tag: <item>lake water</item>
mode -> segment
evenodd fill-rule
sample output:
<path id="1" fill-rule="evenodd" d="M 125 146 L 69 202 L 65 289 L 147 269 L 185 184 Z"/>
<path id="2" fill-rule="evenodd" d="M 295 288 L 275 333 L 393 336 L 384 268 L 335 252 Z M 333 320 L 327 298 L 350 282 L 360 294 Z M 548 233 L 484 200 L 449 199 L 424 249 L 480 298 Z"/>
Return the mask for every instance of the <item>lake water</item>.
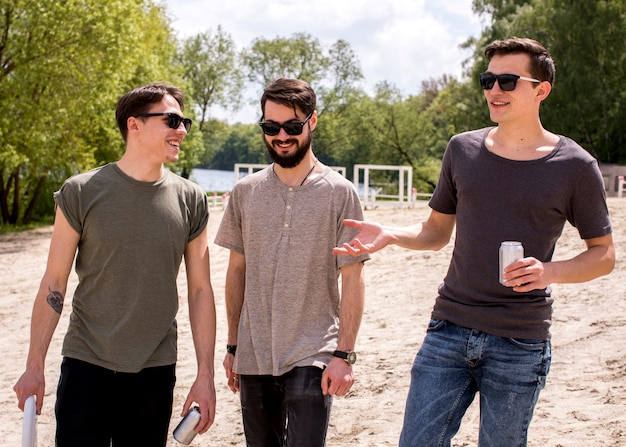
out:
<path id="1" fill-rule="evenodd" d="M 197 183 L 207 192 L 218 192 L 231 191 L 235 182 L 235 175 L 233 170 L 229 171 L 209 169 L 196 169 L 198 168 L 192 170 L 191 176 L 190 180 L 191 180 Z M 244 176 L 242 172 L 240 176 Z"/>
<path id="2" fill-rule="evenodd" d="M 193 168 L 190 179 L 198 184 L 207 192 L 222 192 L 231 191 L 235 183 L 235 175 L 234 170 L 230 171 L 209 169 L 203 169 Z M 363 192 L 364 188 L 363 183 L 359 183 L 358 191 L 360 196 L 363 196 Z M 240 170 L 239 175 L 239 179 L 248 174 L 245 170 Z M 374 193 L 375 189 L 370 187 L 370 197 Z M 255 172 L 259 168 L 258 166 L 254 168 Z"/>

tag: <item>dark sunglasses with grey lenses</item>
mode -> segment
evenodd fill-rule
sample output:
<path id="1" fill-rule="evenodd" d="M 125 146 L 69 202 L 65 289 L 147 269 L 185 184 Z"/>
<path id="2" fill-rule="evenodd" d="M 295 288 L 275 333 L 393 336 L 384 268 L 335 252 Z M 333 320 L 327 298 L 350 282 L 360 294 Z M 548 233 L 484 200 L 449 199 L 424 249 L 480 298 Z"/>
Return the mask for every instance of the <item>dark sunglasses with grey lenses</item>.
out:
<path id="1" fill-rule="evenodd" d="M 308 122 L 311 117 L 313 112 L 311 112 L 302 122 L 296 121 L 291 121 L 281 124 L 275 122 L 269 121 L 270 122 L 265 121 L 259 122 L 259 124 L 264 134 L 270 136 L 275 136 L 279 134 L 281 128 L 284 129 L 287 134 L 291 136 L 301 135 L 303 130 L 304 125 Z"/>
<path id="2" fill-rule="evenodd" d="M 529 81 L 535 83 L 540 83 L 540 80 L 523 76 L 512 74 L 503 74 L 497 75 L 487 72 L 480 74 L 480 81 L 481 87 L 485 90 L 491 90 L 497 81 L 500 87 L 504 91 L 511 91 L 515 90 L 516 86 L 518 80 L 522 80 Z"/>
<path id="3" fill-rule="evenodd" d="M 189 132 L 193 121 L 189 118 L 184 118 L 179 115 L 175 113 L 160 112 L 158 113 L 148 113 L 137 115 L 139 117 L 167 116 L 168 118 L 167 124 L 169 128 L 178 129 L 181 123 L 182 122 L 187 132 Z"/>

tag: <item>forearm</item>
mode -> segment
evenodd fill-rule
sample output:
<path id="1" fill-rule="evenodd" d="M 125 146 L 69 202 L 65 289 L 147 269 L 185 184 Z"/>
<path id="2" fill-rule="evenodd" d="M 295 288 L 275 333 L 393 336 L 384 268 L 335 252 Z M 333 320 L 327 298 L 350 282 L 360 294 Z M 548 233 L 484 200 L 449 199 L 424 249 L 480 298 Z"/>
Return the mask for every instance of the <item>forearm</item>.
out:
<path id="1" fill-rule="evenodd" d="M 614 248 L 611 239 L 611 243 L 594 245 L 589 246 L 587 250 L 581 253 L 572 259 L 560 261 L 553 261 L 544 265 L 544 269 L 548 271 L 548 275 L 549 283 L 579 283 L 588 281 L 607 274 L 611 272 L 615 263 L 615 257 Z"/>
<path id="2" fill-rule="evenodd" d="M 390 243 L 404 248 L 419 250 L 423 250 L 427 248 L 426 238 L 420 234 L 424 224 L 415 224 L 415 225 L 400 227 L 391 227 L 385 226 L 383 227 L 384 231 L 390 235 L 391 241 Z"/>
<path id="3" fill-rule="evenodd" d="M 44 370 L 46 355 L 55 330 L 57 326 L 62 312 L 66 290 L 66 281 L 60 283 L 51 279 L 45 275 L 41 282 L 39 290 L 36 297 L 32 312 L 30 332 L 30 342 L 27 360 L 27 369 Z"/>
<path id="4" fill-rule="evenodd" d="M 192 334 L 196 355 L 198 370 L 198 376 L 208 378 L 213 380 L 214 376 L 214 358 L 216 334 L 216 315 L 213 291 L 211 287 L 207 286 L 190 294 L 188 298 L 189 302 L 189 311 Z"/>
<path id="5" fill-rule="evenodd" d="M 416 250 L 438 250 L 444 247 L 450 241 L 452 230 L 454 226 L 454 217 L 451 217 L 451 222 L 442 222 L 439 220 L 430 219 L 422 223 L 403 227 L 385 227 L 385 231 L 391 235 L 392 243 L 401 247 Z"/>
<path id="6" fill-rule="evenodd" d="M 30 343 L 25 372 L 21 376 L 13 388 L 18 398 L 18 407 L 23 410 L 26 398 L 30 395 L 36 395 L 37 405 L 37 413 L 41 415 L 45 390 L 45 358 L 54 332 L 59 320 L 63 302 L 59 304 L 54 302 L 54 309 L 48 302 L 44 286 L 47 282 L 43 281 L 34 304 L 31 321 Z M 54 298 L 60 295 L 54 293 Z"/>
<path id="7" fill-rule="evenodd" d="M 232 251 L 226 276 L 225 293 L 225 299 L 228 329 L 227 345 L 237 345 L 238 330 L 241 312 L 244 300 L 245 284 L 245 260 L 241 254 Z"/>
<path id="8" fill-rule="evenodd" d="M 351 351 L 355 349 L 356 340 L 361 323 L 364 307 L 364 303 L 365 289 L 363 271 L 363 263 L 360 262 L 341 268 L 342 278 L 342 293 L 339 316 L 338 350 L 347 351 Z"/>

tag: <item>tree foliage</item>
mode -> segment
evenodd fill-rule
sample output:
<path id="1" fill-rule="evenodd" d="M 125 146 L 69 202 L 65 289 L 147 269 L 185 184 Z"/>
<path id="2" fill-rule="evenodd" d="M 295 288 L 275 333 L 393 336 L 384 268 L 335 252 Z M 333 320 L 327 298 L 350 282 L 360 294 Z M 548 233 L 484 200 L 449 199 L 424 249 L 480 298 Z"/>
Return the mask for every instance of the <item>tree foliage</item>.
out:
<path id="1" fill-rule="evenodd" d="M 36 2 L 25 0 L 3 1 L 0 7 L 0 104 L 4 112 L 0 117 L 0 207 L 2 222 L 10 224 L 26 223 L 36 216 L 41 194 L 57 187 L 67 175 L 87 169 L 107 161 L 122 150 L 121 140 L 117 133 L 113 113 L 116 100 L 125 90 L 141 81 L 165 78 L 169 72 L 171 53 L 171 34 L 160 8 L 150 2 L 135 0 L 112 0 L 105 3 L 95 0 L 40 0 Z"/>
<path id="2" fill-rule="evenodd" d="M 222 145 L 223 149 L 216 154 L 213 160 L 213 167 L 224 169 L 232 169 L 236 163 L 250 163 L 269 164 L 271 161 L 264 144 L 261 136 L 261 132 L 258 126 L 254 124 L 238 124 L 231 126 L 225 140 Z"/>
<path id="3" fill-rule="evenodd" d="M 328 57 L 324 53 L 322 46 L 318 39 L 306 33 L 295 33 L 292 38 L 280 37 L 273 39 L 258 38 L 254 40 L 249 49 L 244 49 L 242 53 L 242 62 L 249 81 L 260 84 L 262 88 L 268 85 L 277 78 L 284 77 L 302 79 L 312 84 L 324 77 L 325 71 L 329 65 Z"/>
<path id="4" fill-rule="evenodd" d="M 549 130 L 569 136 L 577 141 L 599 160 L 608 163 L 626 163 L 626 136 L 624 129 L 626 117 L 626 3 L 622 0 L 584 0 L 573 2 L 566 0 L 544 0 L 522 1 L 474 0 L 474 10 L 479 13 L 491 15 L 493 25 L 486 29 L 477 44 L 473 73 L 476 80 L 479 72 L 487 66 L 481 53 L 488 42 L 513 36 L 521 36 L 533 38 L 545 45 L 555 60 L 557 72 L 554 88 L 542 108 L 542 122 Z"/>
<path id="5" fill-rule="evenodd" d="M 180 159 L 171 169 L 187 177 L 195 165 L 230 170 L 235 162 L 269 163 L 259 127 L 254 124 L 230 125 L 210 117 L 212 106 L 235 111 L 244 99 L 241 93 L 251 86 L 259 91 L 280 76 L 304 79 L 312 84 L 318 96 L 318 124 L 314 137 L 314 152 L 326 164 L 346 167 L 349 177 L 354 163 L 399 164 L 413 166 L 413 183 L 422 192 L 432 191 L 437 181 L 441 158 L 451 135 L 492 124 L 477 77 L 488 66 L 483 55 L 484 47 L 493 40 L 516 36 L 534 37 L 550 50 L 558 67 L 555 86 L 542 108 L 542 121 L 549 130 L 572 137 L 602 162 L 626 164 L 626 3 L 622 0 L 472 0 L 474 12 L 488 20 L 480 36 L 468 38 L 463 47 L 475 50 L 472 57 L 464 62 L 467 80 L 440 73 L 422 82 L 420 91 L 404 96 L 390 82 L 380 82 L 372 93 L 362 88 L 363 75 L 358 58 L 348 42 L 340 39 L 327 46 L 306 32 L 272 39 L 258 37 L 249 46 L 238 51 L 228 33 L 220 27 L 177 41 L 170 27 L 166 11 L 154 0 L 13 0 L 0 0 L 0 136 L 0 217 L 3 224 L 20 224 L 52 212 L 51 193 L 67 176 L 118 159 L 124 148 L 112 114 L 118 97 L 138 85 L 162 79 L 182 86 L 188 97 L 186 112 L 195 122 Z"/>
<path id="6" fill-rule="evenodd" d="M 236 110 L 242 98 L 243 78 L 237 63 L 238 56 L 235 44 L 231 36 L 219 26 L 216 32 L 207 31 L 183 40 L 180 53 L 177 58 L 179 63 L 184 69 L 184 77 L 189 83 L 191 89 L 190 93 L 199 111 L 199 130 L 204 131 L 204 124 L 209 117 L 209 109 L 214 106 L 220 106 L 227 109 Z"/>

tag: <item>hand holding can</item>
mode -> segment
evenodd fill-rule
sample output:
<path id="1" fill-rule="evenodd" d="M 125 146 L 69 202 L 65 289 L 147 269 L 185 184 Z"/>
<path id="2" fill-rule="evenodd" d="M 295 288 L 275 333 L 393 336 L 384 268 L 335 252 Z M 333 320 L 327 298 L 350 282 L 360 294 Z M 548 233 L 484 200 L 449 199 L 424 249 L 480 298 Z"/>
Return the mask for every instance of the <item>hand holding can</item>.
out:
<path id="1" fill-rule="evenodd" d="M 521 242 L 515 241 L 505 241 L 501 243 L 499 251 L 499 282 L 503 285 L 505 284 L 505 280 L 503 279 L 504 269 L 515 261 L 524 257 L 524 250 Z"/>
<path id="2" fill-rule="evenodd" d="M 198 425 L 201 416 L 199 407 L 195 406 L 190 409 L 182 420 L 174 430 L 173 435 L 174 439 L 179 443 L 185 445 L 189 445 L 197 434 L 194 430 Z"/>

